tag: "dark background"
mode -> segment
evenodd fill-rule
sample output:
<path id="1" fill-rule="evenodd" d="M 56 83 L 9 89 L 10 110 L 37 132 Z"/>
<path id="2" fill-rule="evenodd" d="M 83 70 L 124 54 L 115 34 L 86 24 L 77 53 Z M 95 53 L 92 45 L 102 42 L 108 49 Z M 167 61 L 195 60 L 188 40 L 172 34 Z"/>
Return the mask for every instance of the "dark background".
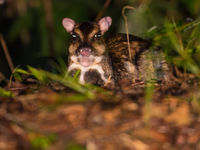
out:
<path id="1" fill-rule="evenodd" d="M 6 43 L 15 67 L 19 66 L 23 68 L 29 65 L 36 67 L 41 67 L 48 62 L 46 58 L 52 57 L 66 61 L 67 53 L 67 47 L 71 37 L 69 35 L 62 26 L 62 20 L 65 16 L 73 19 L 77 22 L 81 22 L 87 20 L 94 20 L 102 9 L 106 0 L 54 0 L 0 0 L 0 34 L 2 34 Z M 125 32 L 124 21 L 122 15 L 122 9 L 125 5 L 129 5 L 135 7 L 135 10 L 127 10 L 126 14 L 128 18 L 129 32 L 136 35 L 146 38 L 153 38 L 153 34 L 147 34 L 150 29 L 156 28 L 158 29 L 163 27 L 168 20 L 170 21 L 174 20 L 178 24 L 182 25 L 198 19 L 200 12 L 200 0 L 123 0 L 111 0 L 108 6 L 105 10 L 103 16 L 111 16 L 113 20 L 112 26 L 107 34 L 110 34 L 118 32 Z M 7 76 L 10 76 L 10 70 L 1 45 L 0 47 L 0 72 Z"/>

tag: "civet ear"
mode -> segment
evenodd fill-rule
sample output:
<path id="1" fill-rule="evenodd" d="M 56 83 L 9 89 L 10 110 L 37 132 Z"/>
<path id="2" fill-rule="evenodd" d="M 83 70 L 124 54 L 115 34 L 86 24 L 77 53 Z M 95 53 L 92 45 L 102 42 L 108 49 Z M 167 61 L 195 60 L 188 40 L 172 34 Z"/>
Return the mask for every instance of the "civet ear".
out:
<path id="1" fill-rule="evenodd" d="M 98 23 L 100 28 L 101 33 L 102 35 L 108 30 L 112 23 L 112 21 L 111 17 L 107 16 L 108 17 L 104 17 L 100 19 Z"/>
<path id="2" fill-rule="evenodd" d="M 71 33 L 73 30 L 76 23 L 75 22 L 75 21 L 69 18 L 64 18 L 62 21 L 62 23 L 67 32 Z"/>

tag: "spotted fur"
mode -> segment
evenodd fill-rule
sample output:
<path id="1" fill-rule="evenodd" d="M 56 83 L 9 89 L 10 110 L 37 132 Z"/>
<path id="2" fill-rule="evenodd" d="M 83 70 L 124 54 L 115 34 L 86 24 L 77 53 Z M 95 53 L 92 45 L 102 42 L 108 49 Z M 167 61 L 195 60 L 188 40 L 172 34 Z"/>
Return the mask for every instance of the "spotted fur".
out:
<path id="1" fill-rule="evenodd" d="M 141 81 L 154 80 L 161 81 L 167 78 L 167 73 L 169 69 L 163 54 L 161 50 L 157 48 L 151 46 L 151 42 L 149 42 L 133 35 L 129 35 L 130 43 L 130 47 L 131 59 L 130 57 L 128 48 L 127 35 L 125 34 L 117 34 L 103 38 L 103 35 L 108 29 L 111 24 L 111 17 L 103 17 L 98 23 L 94 22 L 90 22 L 76 23 L 72 20 L 68 18 L 66 20 L 63 24 L 66 29 L 72 36 L 72 40 L 70 44 L 68 49 L 69 53 L 68 60 L 68 70 L 71 74 L 75 74 L 76 70 L 80 70 L 79 80 L 82 84 L 86 82 L 103 86 L 109 82 L 113 84 L 118 84 L 122 80 L 127 79 L 131 81 L 132 83 L 138 80 Z M 80 52 L 84 51 L 84 53 Z"/>

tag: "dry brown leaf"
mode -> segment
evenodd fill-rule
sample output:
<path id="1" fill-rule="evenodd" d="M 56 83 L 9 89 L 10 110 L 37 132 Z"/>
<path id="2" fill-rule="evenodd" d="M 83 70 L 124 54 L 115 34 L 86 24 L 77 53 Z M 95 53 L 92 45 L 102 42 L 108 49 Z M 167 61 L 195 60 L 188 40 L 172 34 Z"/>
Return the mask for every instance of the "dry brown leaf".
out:
<path id="1" fill-rule="evenodd" d="M 200 138 L 200 133 L 197 133 L 197 134 L 189 136 L 188 138 L 188 142 L 191 143 L 195 144 L 196 143 L 197 143 Z"/>
<path id="2" fill-rule="evenodd" d="M 108 111 L 103 112 L 103 116 L 105 123 L 111 123 L 115 122 L 117 117 L 119 116 L 121 111 L 120 108 L 116 108 Z"/>
<path id="3" fill-rule="evenodd" d="M 187 125 L 191 122 L 190 115 L 189 107 L 187 103 L 184 103 L 182 104 L 173 112 L 163 119 L 166 119 L 164 120 L 170 123 L 174 123 L 179 126 L 182 126 Z"/>
<path id="4" fill-rule="evenodd" d="M 126 134 L 122 134 L 121 133 L 120 138 L 126 146 L 132 149 L 134 148 L 136 150 L 149 150 L 149 146 L 141 141 L 137 139 L 132 139 L 130 135 Z"/>
<path id="5" fill-rule="evenodd" d="M 150 114 L 151 112 L 151 117 L 155 117 L 162 118 L 166 116 L 167 114 L 168 109 L 167 105 L 159 104 L 153 104 L 152 103 L 151 108 L 150 112 L 151 110 Z"/>
<path id="6" fill-rule="evenodd" d="M 157 131 L 153 129 L 147 129 L 143 128 L 141 129 L 140 129 L 133 131 L 133 136 L 136 137 L 136 136 L 142 138 L 146 138 L 155 140 L 160 142 L 164 142 L 168 140 L 167 139 L 166 135 Z"/>
<path id="7" fill-rule="evenodd" d="M 164 104 L 169 104 L 169 108 L 171 109 L 175 109 L 181 100 L 179 98 L 175 97 L 168 97 L 167 99 L 166 97 L 163 101 L 166 103 Z"/>
<path id="8" fill-rule="evenodd" d="M 136 150 L 149 150 L 150 149 L 148 145 L 139 140 L 135 140 L 132 142 L 134 147 L 135 147 Z"/>
<path id="9" fill-rule="evenodd" d="M 86 129 L 81 129 L 83 130 L 77 130 L 79 131 L 75 133 L 75 139 L 80 143 L 86 143 L 87 140 L 91 139 L 92 135 L 91 136 L 91 131 L 90 131 Z"/>
<path id="10" fill-rule="evenodd" d="M 86 144 L 87 150 L 98 150 L 98 149 L 95 142 L 92 140 L 88 140 Z"/>
<path id="11" fill-rule="evenodd" d="M 137 109 L 139 108 L 138 104 L 131 102 L 125 102 L 124 104 L 123 102 L 122 108 L 126 110 L 133 111 L 139 110 Z"/>

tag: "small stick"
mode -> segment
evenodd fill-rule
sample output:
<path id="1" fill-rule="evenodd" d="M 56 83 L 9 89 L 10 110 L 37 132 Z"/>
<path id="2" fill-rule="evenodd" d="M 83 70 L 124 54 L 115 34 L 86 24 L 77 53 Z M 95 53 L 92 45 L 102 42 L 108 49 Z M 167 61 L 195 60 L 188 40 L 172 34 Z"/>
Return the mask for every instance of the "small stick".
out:
<path id="1" fill-rule="evenodd" d="M 99 13 L 98 14 L 95 20 L 96 21 L 98 21 L 103 15 L 105 11 L 108 7 L 111 1 L 112 0 L 106 0 L 106 2 L 105 2 L 103 7 Z"/>
<path id="2" fill-rule="evenodd" d="M 127 37 L 128 46 L 129 56 L 130 61 L 132 57 L 131 56 L 130 43 L 129 36 L 128 25 L 127 21 L 128 23 L 127 19 L 128 20 L 126 15 L 125 17 L 125 11 L 126 9 L 130 9 L 134 10 L 135 8 L 131 6 L 127 6 L 129 5 L 125 6 L 122 8 L 122 15 L 125 21 L 125 26 Z"/>
<path id="3" fill-rule="evenodd" d="M 2 48 L 6 57 L 8 64 L 10 68 L 11 72 L 13 72 L 14 68 L 14 66 L 10 55 L 5 41 L 2 34 L 0 34 L 0 42 L 2 46 Z"/>

